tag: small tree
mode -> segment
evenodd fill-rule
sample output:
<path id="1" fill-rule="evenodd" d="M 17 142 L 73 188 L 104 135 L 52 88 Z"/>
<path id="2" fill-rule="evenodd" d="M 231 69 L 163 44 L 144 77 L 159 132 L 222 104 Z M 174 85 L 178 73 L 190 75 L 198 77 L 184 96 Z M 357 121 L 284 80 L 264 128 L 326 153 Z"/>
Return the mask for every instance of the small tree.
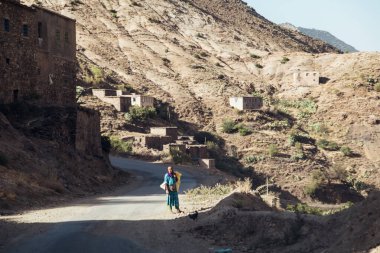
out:
<path id="1" fill-rule="evenodd" d="M 343 154 L 345 156 L 349 157 L 353 155 L 353 151 L 351 150 L 352 149 L 346 146 L 342 146 L 340 149 L 340 150 Z"/>

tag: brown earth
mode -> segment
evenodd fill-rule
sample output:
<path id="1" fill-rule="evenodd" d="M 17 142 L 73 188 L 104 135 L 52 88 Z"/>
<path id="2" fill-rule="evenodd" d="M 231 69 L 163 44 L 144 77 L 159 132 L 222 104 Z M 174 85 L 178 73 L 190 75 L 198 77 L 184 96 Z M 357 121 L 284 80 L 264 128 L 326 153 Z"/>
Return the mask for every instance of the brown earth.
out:
<path id="1" fill-rule="evenodd" d="M 231 155 L 231 147 L 237 147 L 235 154 L 242 166 L 253 169 L 264 177 L 269 176 L 271 180 L 300 199 L 308 199 L 303 190 L 310 180 L 311 171 L 341 168 L 348 171 L 351 178 L 379 188 L 379 163 L 377 154 L 380 149 L 379 125 L 380 113 L 380 95 L 366 79 L 380 77 L 379 69 L 380 53 L 338 54 L 327 45 L 304 36 L 281 28 L 268 21 L 240 1 L 170 1 L 156 0 L 151 1 L 128 1 L 121 3 L 114 1 L 89 1 L 73 4 L 56 1 L 39 1 L 45 6 L 77 19 L 78 55 L 81 71 L 79 77 L 87 87 L 122 87 L 153 96 L 160 102 L 169 104 L 174 110 L 175 123 L 183 125 L 181 132 L 207 131 L 220 136 L 225 140 L 224 154 Z M 263 95 L 267 100 L 267 108 L 260 112 L 240 113 L 228 106 L 228 98 L 233 95 L 247 95 L 253 93 Z M 132 136 L 147 131 L 147 126 L 135 127 L 123 124 L 123 114 L 114 115 L 108 109 L 108 116 L 103 122 L 104 132 L 121 136 Z M 321 75 L 321 85 L 314 87 L 300 87 L 293 84 L 292 75 L 296 69 L 318 71 Z M 287 143 L 291 132 L 297 132 L 308 136 L 314 143 L 304 143 L 302 147 L 307 159 L 298 161 L 291 158 L 298 151 Z M 239 123 L 244 123 L 253 133 L 248 136 L 221 133 L 221 126 L 224 119 L 231 119 Z M 314 140 L 327 139 L 352 149 L 355 154 L 351 157 L 344 156 L 338 151 L 326 151 L 316 147 Z M 302 115 L 302 108 L 284 108 L 275 101 L 290 102 L 298 99 L 312 101 L 317 110 L 309 115 Z M 267 155 L 270 144 L 277 145 L 280 155 L 272 158 Z M 246 157 L 264 157 L 258 163 L 247 163 Z M 324 133 L 312 130 L 315 125 L 324 126 Z M 288 127 L 278 127 L 274 125 L 286 121 L 291 123 Z M 93 67 L 100 69 L 101 74 L 94 73 Z M 281 63 L 285 56 L 290 62 Z"/>

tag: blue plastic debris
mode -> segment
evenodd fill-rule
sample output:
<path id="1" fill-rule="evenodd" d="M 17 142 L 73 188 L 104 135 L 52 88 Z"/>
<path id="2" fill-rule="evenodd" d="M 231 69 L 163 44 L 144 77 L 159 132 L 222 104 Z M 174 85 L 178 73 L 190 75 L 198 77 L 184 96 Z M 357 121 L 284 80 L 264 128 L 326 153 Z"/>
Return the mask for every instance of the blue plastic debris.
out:
<path id="1" fill-rule="evenodd" d="M 218 249 L 213 252 L 215 253 L 232 253 L 232 249 L 226 248 L 228 249 Z"/>

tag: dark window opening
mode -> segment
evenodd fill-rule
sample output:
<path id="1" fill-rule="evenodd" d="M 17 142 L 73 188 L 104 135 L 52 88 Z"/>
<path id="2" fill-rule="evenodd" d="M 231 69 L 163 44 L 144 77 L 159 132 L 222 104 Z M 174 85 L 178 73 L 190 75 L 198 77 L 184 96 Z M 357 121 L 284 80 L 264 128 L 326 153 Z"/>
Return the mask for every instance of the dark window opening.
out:
<path id="1" fill-rule="evenodd" d="M 22 27 L 22 35 L 26 37 L 28 36 L 29 32 L 29 28 L 27 24 L 24 24 Z"/>
<path id="2" fill-rule="evenodd" d="M 68 32 L 65 32 L 65 42 L 68 43 L 69 41 L 69 37 Z"/>
<path id="3" fill-rule="evenodd" d="M 8 58 L 6 58 L 6 64 L 10 65 L 8 64 L 10 64 L 10 59 Z"/>
<path id="4" fill-rule="evenodd" d="M 17 102 L 18 100 L 19 94 L 19 90 L 13 90 L 13 102 Z"/>
<path id="5" fill-rule="evenodd" d="M 60 31 L 58 30 L 56 30 L 56 39 L 59 43 L 60 39 L 61 35 L 60 36 Z"/>
<path id="6" fill-rule="evenodd" d="M 9 19 L 4 19 L 4 31 L 9 32 L 10 32 L 10 23 Z"/>
<path id="7" fill-rule="evenodd" d="M 40 21 L 38 24 L 38 38 L 42 38 L 42 24 Z"/>

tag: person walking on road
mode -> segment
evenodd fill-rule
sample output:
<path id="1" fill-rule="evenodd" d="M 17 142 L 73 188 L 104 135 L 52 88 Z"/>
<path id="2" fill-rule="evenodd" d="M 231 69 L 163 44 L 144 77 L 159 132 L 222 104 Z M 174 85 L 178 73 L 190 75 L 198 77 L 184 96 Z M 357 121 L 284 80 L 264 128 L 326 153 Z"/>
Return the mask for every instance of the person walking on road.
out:
<path id="1" fill-rule="evenodd" d="M 181 212 L 179 208 L 178 187 L 180 179 L 179 177 L 179 173 L 175 172 L 174 171 L 173 167 L 169 166 L 171 167 L 168 167 L 168 171 L 165 175 L 164 180 L 165 185 L 165 189 L 167 196 L 167 204 L 171 212 L 172 211 L 173 212 L 172 207 L 173 209 L 173 205 L 178 213 L 180 213 Z"/>

